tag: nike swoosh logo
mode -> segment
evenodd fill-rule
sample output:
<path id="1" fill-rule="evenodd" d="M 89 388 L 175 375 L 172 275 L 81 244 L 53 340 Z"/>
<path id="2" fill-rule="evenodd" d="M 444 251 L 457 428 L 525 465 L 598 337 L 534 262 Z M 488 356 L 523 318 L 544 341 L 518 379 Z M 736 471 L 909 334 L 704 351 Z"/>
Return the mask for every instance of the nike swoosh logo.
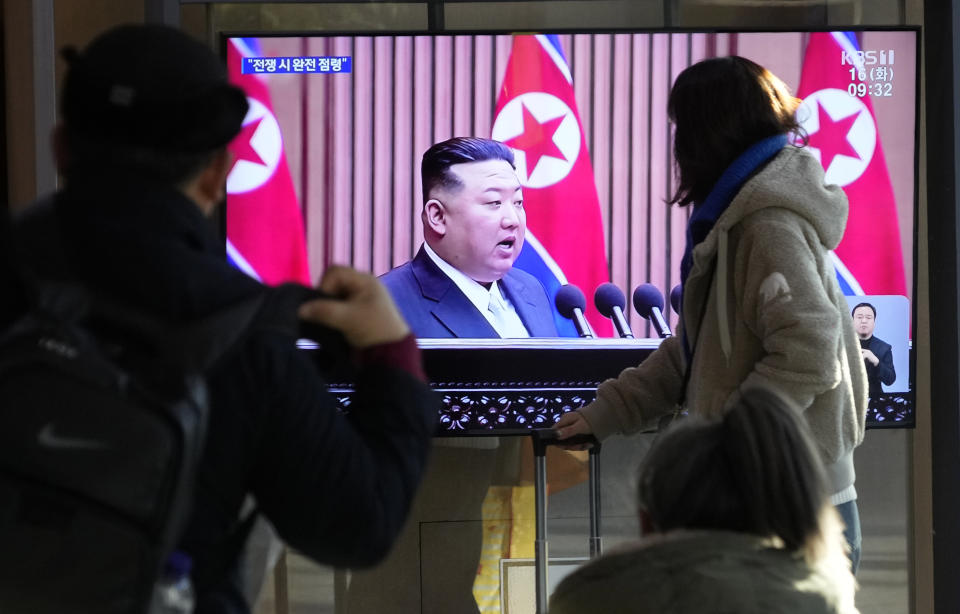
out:
<path id="1" fill-rule="evenodd" d="M 41 446 L 53 449 L 86 450 L 94 450 L 105 449 L 109 447 L 106 443 L 98 440 L 61 436 L 54 432 L 54 423 L 50 422 L 37 434 L 37 441 Z"/>

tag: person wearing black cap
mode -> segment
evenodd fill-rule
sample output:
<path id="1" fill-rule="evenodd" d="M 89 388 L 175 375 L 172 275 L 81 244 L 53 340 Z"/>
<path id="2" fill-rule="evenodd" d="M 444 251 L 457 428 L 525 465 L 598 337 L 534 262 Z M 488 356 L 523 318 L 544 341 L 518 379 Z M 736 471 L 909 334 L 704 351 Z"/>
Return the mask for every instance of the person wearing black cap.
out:
<path id="1" fill-rule="evenodd" d="M 272 330 L 256 330 L 207 374 L 212 408 L 206 446 L 198 471 L 192 517 L 179 546 L 192 557 L 197 614 L 249 612 L 235 556 L 226 548 L 248 494 L 286 542 L 315 561 L 341 566 L 369 566 L 383 557 L 401 528 L 424 469 L 437 414 L 437 398 L 425 383 L 415 340 L 383 286 L 371 276 L 341 267 L 330 267 L 318 285 L 337 300 L 315 299 L 300 306 L 300 318 L 339 330 L 353 348 L 359 368 L 349 417 L 340 414 L 312 362 L 295 348 L 294 337 Z M 225 146 L 239 132 L 248 106 L 243 92 L 227 83 L 223 66 L 206 46 L 175 30 L 159 26 L 127 25 L 103 33 L 82 52 L 66 49 L 67 70 L 62 97 L 62 123 L 54 130 L 54 154 L 67 186 L 19 220 L 16 239 L 38 276 L 77 278 L 94 292 L 173 321 L 195 321 L 266 289 L 228 264 L 209 215 L 222 199 L 231 157 Z M 35 228 L 52 226 L 59 230 L 58 246 L 36 240 Z"/>

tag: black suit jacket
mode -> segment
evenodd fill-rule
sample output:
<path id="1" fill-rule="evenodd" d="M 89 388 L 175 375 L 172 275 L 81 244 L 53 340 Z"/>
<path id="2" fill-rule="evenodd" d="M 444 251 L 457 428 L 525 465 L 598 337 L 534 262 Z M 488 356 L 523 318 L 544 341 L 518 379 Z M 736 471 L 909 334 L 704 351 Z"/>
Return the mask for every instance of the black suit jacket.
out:
<path id="1" fill-rule="evenodd" d="M 892 346 L 873 335 L 869 340 L 867 348 L 879 359 L 879 363 L 875 366 L 868 361 L 864 360 L 867 373 L 870 399 L 875 399 L 883 394 L 881 383 L 890 386 L 896 379 L 896 375 L 893 362 L 892 351 Z"/>

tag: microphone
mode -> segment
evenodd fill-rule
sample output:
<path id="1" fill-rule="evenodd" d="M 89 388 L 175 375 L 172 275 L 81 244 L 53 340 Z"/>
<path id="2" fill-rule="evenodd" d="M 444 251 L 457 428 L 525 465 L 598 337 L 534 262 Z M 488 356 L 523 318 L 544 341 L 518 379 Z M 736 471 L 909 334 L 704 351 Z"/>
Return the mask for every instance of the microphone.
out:
<path id="1" fill-rule="evenodd" d="M 633 303 L 636 310 L 641 316 L 650 321 L 660 338 L 666 338 L 672 336 L 669 326 L 666 322 L 662 314 L 662 310 L 664 306 L 664 299 L 662 294 L 654 285 L 647 283 L 639 285 L 634 291 L 633 296 Z"/>
<path id="2" fill-rule="evenodd" d="M 681 314 L 682 302 L 682 287 L 679 283 L 678 285 L 674 286 L 670 293 L 670 303 L 673 310 L 676 314 Z"/>
<path id="3" fill-rule="evenodd" d="M 593 338 L 594 335 L 587 322 L 583 314 L 586 304 L 585 296 L 581 290 L 576 286 L 568 284 L 560 287 L 555 297 L 555 304 L 560 314 L 566 318 L 573 321 L 577 330 L 579 336 L 583 338 Z"/>
<path id="4" fill-rule="evenodd" d="M 632 338 L 634 337 L 622 310 L 626 307 L 626 298 L 623 292 L 613 283 L 607 282 L 597 287 L 594 296 L 594 302 L 599 312 L 604 316 L 611 319 L 620 338 Z"/>

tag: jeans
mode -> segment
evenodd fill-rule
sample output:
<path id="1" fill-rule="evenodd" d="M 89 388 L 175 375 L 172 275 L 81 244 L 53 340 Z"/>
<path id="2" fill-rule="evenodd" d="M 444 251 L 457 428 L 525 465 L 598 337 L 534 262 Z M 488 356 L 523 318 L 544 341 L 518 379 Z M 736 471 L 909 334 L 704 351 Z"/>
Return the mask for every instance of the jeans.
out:
<path id="1" fill-rule="evenodd" d="M 856 499 L 848 502 L 834 506 L 844 523 L 844 536 L 850 548 L 849 557 L 851 561 L 851 568 L 854 575 L 856 575 L 860 563 L 861 551 L 861 534 L 859 513 Z"/>

